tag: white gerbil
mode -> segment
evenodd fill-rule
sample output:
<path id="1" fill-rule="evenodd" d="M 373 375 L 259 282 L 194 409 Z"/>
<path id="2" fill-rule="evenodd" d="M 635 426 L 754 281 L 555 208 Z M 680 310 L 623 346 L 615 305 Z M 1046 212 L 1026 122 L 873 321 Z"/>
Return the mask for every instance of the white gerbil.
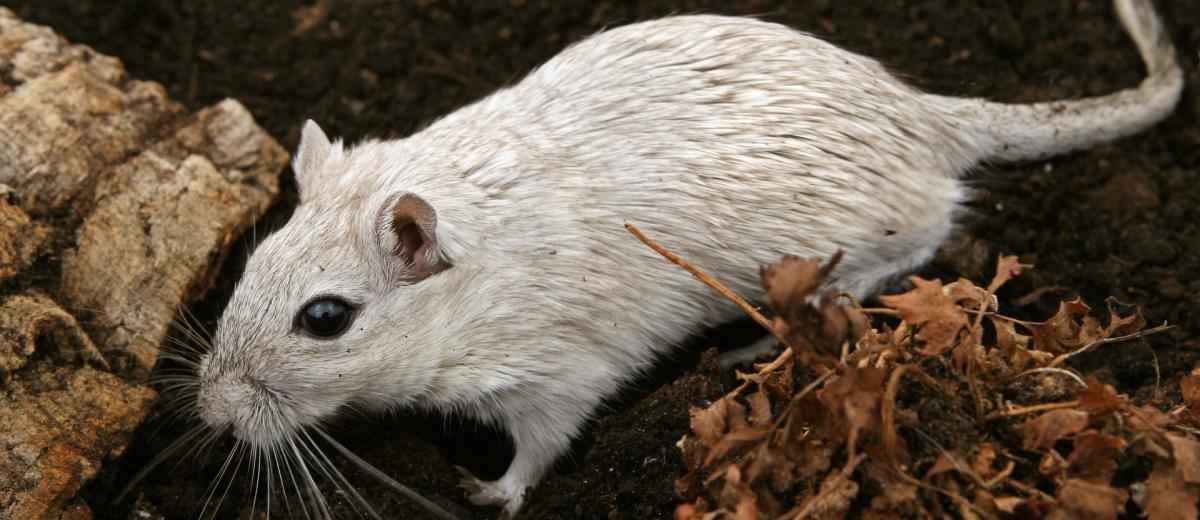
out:
<path id="1" fill-rule="evenodd" d="M 290 221 L 255 250 L 217 329 L 214 348 L 201 360 L 199 406 L 203 420 L 263 451 L 274 450 L 348 406 L 377 411 L 407 407 L 464 412 L 505 427 L 515 441 L 515 457 L 499 481 L 466 480 L 472 503 L 500 505 L 508 516 L 520 510 L 526 489 L 538 482 L 600 402 L 699 327 L 731 320 L 740 312 L 630 236 L 622 225 L 631 222 L 744 295 L 761 296 L 758 267 L 786 254 L 820 257 L 844 250 L 835 285 L 858 296 L 870 295 L 884 280 L 926 262 L 951 230 L 967 192 L 959 178 L 983 160 L 1036 160 L 1144 131 L 1173 112 L 1184 82 L 1172 44 L 1149 0 L 1115 0 L 1120 19 L 1143 57 L 1149 75 L 1138 87 L 1093 99 L 1017 105 L 925 94 L 897 79 L 876 62 L 784 26 L 747 18 L 699 15 L 669 17 L 608 30 L 569 47 L 514 85 L 455 112 L 406 139 L 332 144 L 315 122 L 306 122 L 294 164 L 301 201 Z"/>

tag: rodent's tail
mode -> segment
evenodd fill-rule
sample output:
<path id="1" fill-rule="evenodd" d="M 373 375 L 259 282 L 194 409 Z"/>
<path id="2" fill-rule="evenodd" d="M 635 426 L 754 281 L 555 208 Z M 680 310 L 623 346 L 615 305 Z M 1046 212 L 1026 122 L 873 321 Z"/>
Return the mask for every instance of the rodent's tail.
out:
<path id="1" fill-rule="evenodd" d="M 1029 104 L 1004 104 L 977 98 L 941 98 L 942 105 L 949 101 L 953 114 L 961 120 L 972 121 L 985 158 L 1002 161 L 1036 160 L 1111 141 L 1140 132 L 1164 119 L 1172 112 L 1179 101 L 1184 84 L 1183 73 L 1177 62 L 1175 48 L 1150 0 L 1114 0 L 1115 8 L 1125 31 L 1135 43 L 1149 74 L 1137 87 L 1100 97 Z"/>

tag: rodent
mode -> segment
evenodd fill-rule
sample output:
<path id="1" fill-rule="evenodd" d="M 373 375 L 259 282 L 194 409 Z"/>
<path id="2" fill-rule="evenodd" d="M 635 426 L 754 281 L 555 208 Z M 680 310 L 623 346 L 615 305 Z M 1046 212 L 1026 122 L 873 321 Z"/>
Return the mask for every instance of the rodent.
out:
<path id="1" fill-rule="evenodd" d="M 266 451 L 348 407 L 378 411 L 409 407 L 466 413 L 506 428 L 515 442 L 515 458 L 499 481 L 465 480 L 473 503 L 498 505 L 511 517 L 602 400 L 701 326 L 730 321 L 739 311 L 628 235 L 622 224 L 632 223 L 744 295 L 761 297 L 758 267 L 787 254 L 820 258 L 844 250 L 832 284 L 860 298 L 872 294 L 885 279 L 926 262 L 951 231 L 969 193 L 961 178 L 983 161 L 1037 160 L 1141 132 L 1171 114 L 1184 83 L 1172 45 L 1150 0 L 1114 0 L 1117 11 L 1149 74 L 1137 87 L 1097 98 L 1013 105 L 923 93 L 889 74 L 880 63 L 781 25 L 748 18 L 702 15 L 675 16 L 613 28 L 575 43 L 520 80 L 404 139 L 347 144 L 330 141 L 314 121 L 306 122 L 293 164 L 301 199 L 291 219 L 254 251 L 216 330 L 214 347 L 200 361 L 198 411 L 205 423 Z"/>

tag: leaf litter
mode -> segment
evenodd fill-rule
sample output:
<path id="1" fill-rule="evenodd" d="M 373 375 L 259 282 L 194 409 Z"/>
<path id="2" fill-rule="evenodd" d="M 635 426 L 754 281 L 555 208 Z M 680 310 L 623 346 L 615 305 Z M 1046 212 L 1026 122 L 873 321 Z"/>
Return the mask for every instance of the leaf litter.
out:
<path id="1" fill-rule="evenodd" d="M 995 294 L 1006 282 L 1031 268 L 1011 256 L 1000 256 L 995 275 L 985 288 L 963 278 L 948 284 L 913 276 L 909 292 L 879 297 L 884 309 L 863 308 L 827 284 L 840 259 L 840 252 L 825 262 L 788 256 L 761 271 L 771 320 L 747 305 L 739 305 L 787 347 L 774 360 L 737 375 L 741 384 L 710 405 L 690 408 L 690 432 L 676 443 L 688 471 L 675 482 L 680 501 L 673 515 L 676 520 L 742 520 L 822 518 L 1148 518 L 1152 520 L 1197 518 L 1200 499 L 1200 367 L 1180 380 L 1182 403 L 1138 402 L 1093 378 L 1073 371 L 1067 361 L 1077 354 L 1167 330 L 1166 324 L 1148 329 L 1139 309 L 1108 299 L 1106 321 L 1079 299 L 1062 302 L 1054 315 L 1037 323 L 1002 315 Z M 736 303 L 739 299 L 718 282 L 627 226 L 637 237 Z"/>

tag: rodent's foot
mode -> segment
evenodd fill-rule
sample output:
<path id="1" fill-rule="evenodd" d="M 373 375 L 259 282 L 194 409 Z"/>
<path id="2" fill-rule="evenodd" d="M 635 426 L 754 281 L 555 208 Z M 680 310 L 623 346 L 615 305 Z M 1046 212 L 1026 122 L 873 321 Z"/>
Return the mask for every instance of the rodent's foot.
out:
<path id="1" fill-rule="evenodd" d="M 505 520 L 513 518 L 522 506 L 524 486 L 515 486 L 505 478 L 495 481 L 483 481 L 474 476 L 470 471 L 462 467 L 455 466 L 455 469 L 463 476 L 458 485 L 467 492 L 469 501 L 475 505 L 491 505 L 503 507 L 500 519 Z"/>

